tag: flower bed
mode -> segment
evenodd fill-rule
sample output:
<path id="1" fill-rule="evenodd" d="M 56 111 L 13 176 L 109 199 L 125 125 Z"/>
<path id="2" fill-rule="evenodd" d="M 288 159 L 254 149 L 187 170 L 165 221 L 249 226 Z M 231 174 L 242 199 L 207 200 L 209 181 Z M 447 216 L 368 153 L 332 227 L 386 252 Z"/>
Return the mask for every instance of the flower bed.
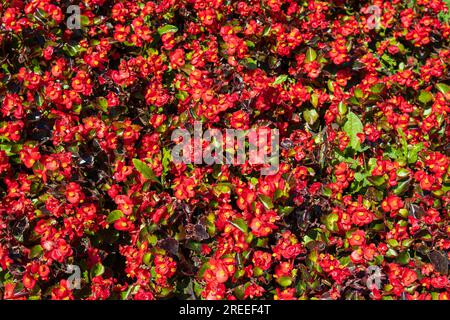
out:
<path id="1" fill-rule="evenodd" d="M 130 1 L 86 0 L 73 4 L 57 1 L 16 1 L 0 3 L 0 178 L 0 298 L 7 299 L 319 299 L 448 299 L 450 295 L 448 272 L 449 248 L 450 65 L 448 1 L 432 0 L 396 1 L 303 1 L 281 0 L 214 1 L 198 0 Z M 173 162 L 174 131 L 192 132 L 196 122 L 205 129 L 244 130 L 263 128 L 277 129 L 279 165 L 273 174 L 262 174 L 260 163 Z M 194 135 L 199 154 L 209 144 Z"/>

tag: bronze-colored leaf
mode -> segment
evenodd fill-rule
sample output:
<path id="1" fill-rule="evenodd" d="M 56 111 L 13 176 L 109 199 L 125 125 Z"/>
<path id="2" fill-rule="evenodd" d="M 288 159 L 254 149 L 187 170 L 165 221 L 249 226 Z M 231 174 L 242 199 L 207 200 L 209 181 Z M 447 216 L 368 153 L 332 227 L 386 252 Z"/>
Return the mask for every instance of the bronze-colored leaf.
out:
<path id="1" fill-rule="evenodd" d="M 158 246 L 163 249 L 167 251 L 171 254 L 174 255 L 178 255 L 179 245 L 178 241 L 176 239 L 172 238 L 168 238 L 158 241 Z"/>
<path id="2" fill-rule="evenodd" d="M 448 275 L 448 260 L 447 255 L 446 253 L 441 251 L 434 250 L 429 252 L 428 256 L 435 270 L 444 275 Z"/>
<path id="3" fill-rule="evenodd" d="M 188 224 L 185 229 L 187 239 L 192 239 L 196 241 L 201 241 L 209 238 L 209 235 L 205 227 L 201 224 Z"/>
<path id="4" fill-rule="evenodd" d="M 309 250 L 316 250 L 320 252 L 324 250 L 326 248 L 326 244 L 322 241 L 311 241 L 307 243 L 306 246 Z"/>
<path id="5" fill-rule="evenodd" d="M 412 216 L 417 219 L 421 219 L 424 216 L 425 212 L 423 208 L 415 204 L 410 204 L 408 210 L 409 208 L 409 215 Z"/>

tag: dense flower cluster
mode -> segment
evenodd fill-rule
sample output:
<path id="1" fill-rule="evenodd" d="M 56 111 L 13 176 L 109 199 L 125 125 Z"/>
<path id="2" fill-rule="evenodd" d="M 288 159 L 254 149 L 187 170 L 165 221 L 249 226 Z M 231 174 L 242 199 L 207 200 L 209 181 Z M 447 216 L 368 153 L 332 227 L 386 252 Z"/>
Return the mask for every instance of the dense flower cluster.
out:
<path id="1" fill-rule="evenodd" d="M 164 0 L 142 1 L 112 0 L 51 1 L 47 0 L 10 0 L 0 5 L 0 299 L 162 299 L 171 297 L 201 299 L 449 299 L 450 205 L 450 33 L 448 1 L 436 0 L 349 1 L 285 0 Z M 261 175 L 261 165 L 177 164 L 171 160 L 172 132 L 179 127 L 192 131 L 194 121 L 201 121 L 204 128 L 245 129 L 266 126 L 280 130 L 280 170 L 274 175 Z M 67 12 L 69 5 L 79 5 L 80 17 Z M 69 28 L 68 19 L 79 19 L 80 28 Z"/>

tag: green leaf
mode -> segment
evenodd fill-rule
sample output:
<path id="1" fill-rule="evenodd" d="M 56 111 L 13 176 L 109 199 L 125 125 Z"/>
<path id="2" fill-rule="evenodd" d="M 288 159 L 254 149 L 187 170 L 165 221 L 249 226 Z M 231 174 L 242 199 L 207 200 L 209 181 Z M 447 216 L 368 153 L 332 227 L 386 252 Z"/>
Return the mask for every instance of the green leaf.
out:
<path id="1" fill-rule="evenodd" d="M 400 136 L 401 139 L 400 140 L 401 143 L 403 148 L 403 154 L 405 158 L 408 156 L 408 144 L 407 139 L 405 134 L 401 128 L 398 128 L 398 132 Z"/>
<path id="2" fill-rule="evenodd" d="M 343 102 L 341 101 L 338 105 L 338 111 L 340 115 L 345 115 L 347 113 L 348 109 L 347 105 Z"/>
<path id="3" fill-rule="evenodd" d="M 360 163 L 356 160 L 350 157 L 345 157 L 340 151 L 336 150 L 334 152 L 334 157 L 341 162 L 345 162 L 349 164 L 350 164 L 351 168 L 354 169 L 355 169 L 360 166 Z"/>
<path id="4" fill-rule="evenodd" d="M 257 68 L 257 61 L 249 57 L 244 60 L 244 65 L 251 70 L 253 70 Z"/>
<path id="5" fill-rule="evenodd" d="M 371 93 L 372 92 L 373 93 L 378 94 L 382 92 L 385 86 L 385 84 L 383 83 L 378 83 L 374 85 L 370 88 Z"/>
<path id="6" fill-rule="evenodd" d="M 449 92 L 450 92 L 450 86 L 446 84 L 442 83 L 438 83 L 436 86 L 436 87 L 439 91 L 445 95 Z"/>
<path id="7" fill-rule="evenodd" d="M 90 24 L 90 21 L 88 17 L 83 15 L 80 16 L 80 21 L 82 26 L 86 26 Z"/>
<path id="8" fill-rule="evenodd" d="M 166 25 L 164 26 L 157 29 L 159 30 L 157 30 L 160 35 L 171 32 L 175 33 L 179 30 L 178 29 L 176 26 L 172 25 Z"/>
<path id="9" fill-rule="evenodd" d="M 265 195 L 261 194 L 260 196 L 259 194 L 259 198 L 260 200 L 266 208 L 270 210 L 271 209 L 274 207 L 272 202 L 271 198 Z"/>
<path id="10" fill-rule="evenodd" d="M 336 91 L 335 90 L 333 86 L 333 80 L 332 82 L 330 78 L 327 82 L 327 86 L 329 91 L 332 92 Z"/>
<path id="11" fill-rule="evenodd" d="M 213 189 L 216 195 L 219 196 L 222 194 L 229 193 L 231 190 L 232 185 L 229 183 L 219 183 L 213 187 Z"/>
<path id="12" fill-rule="evenodd" d="M 155 181 L 159 183 L 161 183 L 159 181 L 154 174 L 152 169 L 144 162 L 138 159 L 132 159 L 133 163 L 138 172 L 139 172 L 147 179 Z"/>
<path id="13" fill-rule="evenodd" d="M 311 99 L 310 100 L 312 105 L 316 108 L 318 104 L 319 100 L 319 99 L 318 95 L 314 93 L 314 94 L 311 95 Z"/>
<path id="14" fill-rule="evenodd" d="M 146 252 L 148 253 L 145 253 L 142 259 L 143 263 L 148 266 L 149 266 L 151 261 L 150 260 L 152 256 L 150 252 Z"/>
<path id="15" fill-rule="evenodd" d="M 68 44 L 64 44 L 63 49 L 63 51 L 67 54 L 72 57 L 76 56 L 81 49 L 81 46 L 79 45 L 78 44 L 73 46 Z"/>
<path id="16" fill-rule="evenodd" d="M 350 104 L 355 105 L 359 105 L 360 103 L 356 97 L 354 96 L 353 96 L 349 98 L 348 101 Z M 341 112 L 340 113 L 341 115 Z"/>
<path id="17" fill-rule="evenodd" d="M 334 213 L 328 214 L 330 215 L 325 216 L 325 224 L 327 229 L 331 231 L 337 231 L 337 222 L 339 219 L 339 218 L 338 214 Z"/>
<path id="18" fill-rule="evenodd" d="M 37 92 L 35 94 L 35 99 L 37 106 L 42 106 L 44 102 L 44 100 L 41 95 Z"/>
<path id="19" fill-rule="evenodd" d="M 314 110 L 312 107 L 312 109 L 308 109 L 304 111 L 303 112 L 303 117 L 306 122 L 310 125 L 313 125 L 317 120 L 319 116 L 319 115 L 315 108 Z"/>
<path id="20" fill-rule="evenodd" d="M 288 75 L 281 75 L 277 77 L 273 83 L 273 85 L 277 85 L 282 83 L 286 81 L 288 77 Z"/>
<path id="21" fill-rule="evenodd" d="M 258 238 L 256 241 L 256 246 L 259 247 L 266 247 L 268 242 L 268 239 L 266 238 Z"/>
<path id="22" fill-rule="evenodd" d="M 211 266 L 207 263 L 204 263 L 197 273 L 199 278 L 203 277 L 203 275 L 210 267 Z"/>
<path id="23" fill-rule="evenodd" d="M 240 286 L 235 288 L 233 294 L 234 292 L 234 296 L 238 298 L 240 300 L 244 299 L 245 291 L 244 287 L 242 285 Z M 240 278 L 235 276 L 236 280 L 237 279 Z M 239 274 L 239 272 L 236 272 L 236 274 Z"/>
<path id="24" fill-rule="evenodd" d="M 339 261 L 342 266 L 346 266 L 351 262 L 351 258 L 350 256 L 347 256 L 340 258 Z"/>
<path id="25" fill-rule="evenodd" d="M 423 143 L 421 142 L 412 147 L 410 151 L 409 149 L 408 156 L 408 163 L 413 163 L 417 162 L 418 158 L 418 154 L 424 147 Z"/>
<path id="26" fill-rule="evenodd" d="M 188 63 L 186 64 L 182 67 L 181 68 L 182 71 L 189 75 L 191 72 L 195 70 L 194 66 Z"/>
<path id="27" fill-rule="evenodd" d="M 317 54 L 315 50 L 311 48 L 308 48 L 306 52 L 306 57 L 305 61 L 307 62 L 311 62 L 315 60 L 317 58 Z"/>
<path id="28" fill-rule="evenodd" d="M 238 229 L 243 232 L 246 233 L 248 232 L 248 228 L 247 224 L 245 220 L 241 218 L 237 218 L 229 223 Z"/>
<path id="29" fill-rule="evenodd" d="M 29 254 L 29 258 L 32 259 L 37 257 L 40 256 L 43 250 L 42 246 L 40 245 L 34 245 L 30 250 Z"/>
<path id="30" fill-rule="evenodd" d="M 115 210 L 111 212 L 110 212 L 106 220 L 106 222 L 110 224 L 110 223 L 114 222 L 124 216 L 124 215 L 121 210 Z"/>
<path id="31" fill-rule="evenodd" d="M 332 196 L 332 190 L 329 188 L 324 187 L 323 190 L 323 195 L 329 198 L 330 197 Z"/>
<path id="32" fill-rule="evenodd" d="M 383 231 L 385 228 L 385 224 L 383 223 L 377 223 L 379 224 L 374 224 L 372 228 L 371 226 L 371 230 L 379 232 L 379 231 Z"/>
<path id="33" fill-rule="evenodd" d="M 426 91 L 422 90 L 419 95 L 418 100 L 423 104 L 425 104 L 432 100 L 433 97 L 432 94 Z"/>
<path id="34" fill-rule="evenodd" d="M 171 151 L 165 148 L 163 148 L 163 155 L 161 163 L 162 163 L 163 167 L 163 172 L 162 176 L 164 177 L 170 170 L 170 165 L 172 158 Z"/>
<path id="35" fill-rule="evenodd" d="M 284 207 L 280 207 L 279 210 L 278 210 L 281 215 L 284 216 L 288 215 L 293 212 L 295 208 L 292 206 L 288 206 Z"/>
<path id="36" fill-rule="evenodd" d="M 108 110 L 108 100 L 104 97 L 99 97 L 98 100 L 99 105 L 104 112 L 107 112 Z"/>
<path id="37" fill-rule="evenodd" d="M 399 244 L 397 240 L 395 239 L 390 239 L 386 241 L 391 247 L 397 247 Z"/>
<path id="38" fill-rule="evenodd" d="M 386 61 L 389 65 L 393 67 L 394 65 L 395 67 L 397 63 L 396 63 L 395 59 L 391 58 L 389 55 L 385 54 L 384 54 L 381 56 L 382 60 Z M 383 65 L 385 65 L 384 62 Z"/>
<path id="39" fill-rule="evenodd" d="M 359 99 L 363 97 L 363 93 L 361 89 L 360 88 L 356 88 L 358 89 L 355 89 L 354 93 L 355 97 Z"/>
<path id="40" fill-rule="evenodd" d="M 359 182 L 362 181 L 367 178 L 370 174 L 370 172 L 363 172 L 365 173 L 356 172 L 354 175 L 355 180 Z"/>
<path id="41" fill-rule="evenodd" d="M 384 176 L 368 176 L 367 179 L 369 182 L 378 187 L 380 187 L 385 184 L 386 180 Z"/>
<path id="42" fill-rule="evenodd" d="M 305 235 L 303 239 L 303 244 L 306 245 L 311 242 L 314 242 L 315 240 L 309 236 L 307 235 Z"/>
<path id="43" fill-rule="evenodd" d="M 91 279 L 97 276 L 98 276 L 102 275 L 105 271 L 105 270 L 104 266 L 100 263 L 97 263 L 92 267 L 90 271 L 90 275 Z"/>
<path id="44" fill-rule="evenodd" d="M 384 152 L 384 156 L 385 155 L 392 159 L 398 159 L 403 157 L 403 155 L 402 151 L 391 145 L 390 145 L 386 147 L 386 151 Z"/>
<path id="45" fill-rule="evenodd" d="M 397 176 L 401 178 L 405 178 L 411 175 L 410 171 L 404 168 L 399 168 L 397 171 Z"/>
<path id="46" fill-rule="evenodd" d="M 256 47 L 255 46 L 255 43 L 249 40 L 246 40 L 245 42 L 247 46 L 247 47 L 252 48 Z"/>
<path id="47" fill-rule="evenodd" d="M 408 252 L 409 251 L 403 251 L 398 255 L 396 259 L 398 263 L 402 265 L 406 265 L 410 260 L 410 256 Z"/>
<path id="48" fill-rule="evenodd" d="M 411 246 L 411 245 L 414 241 L 414 239 L 404 239 L 402 242 L 402 246 L 407 247 Z"/>
<path id="49" fill-rule="evenodd" d="M 343 127 L 344 132 L 348 135 L 350 139 L 349 146 L 357 152 L 360 148 L 360 141 L 358 137 L 358 134 L 363 132 L 363 125 L 361 121 L 358 117 L 357 115 L 350 111 L 347 116 L 347 120 Z"/>
<path id="50" fill-rule="evenodd" d="M 187 92 L 183 91 L 177 91 L 179 92 L 175 94 L 175 96 L 178 100 L 185 101 L 186 99 L 189 95 Z"/>
<path id="51" fill-rule="evenodd" d="M 156 236 L 151 232 L 154 232 L 153 227 L 155 225 L 144 225 L 141 229 L 139 234 L 139 238 L 141 242 L 147 241 L 149 244 L 154 245 L 157 243 L 157 239 Z"/>
<path id="52" fill-rule="evenodd" d="M 406 190 L 407 191 L 411 183 L 411 180 L 409 179 L 406 180 L 402 182 L 399 182 L 397 186 L 393 189 L 394 194 L 399 195 L 403 194 Z"/>
<path id="53" fill-rule="evenodd" d="M 281 286 L 286 287 L 290 286 L 292 283 L 292 278 L 285 276 L 283 276 L 279 278 L 278 277 L 277 281 Z"/>

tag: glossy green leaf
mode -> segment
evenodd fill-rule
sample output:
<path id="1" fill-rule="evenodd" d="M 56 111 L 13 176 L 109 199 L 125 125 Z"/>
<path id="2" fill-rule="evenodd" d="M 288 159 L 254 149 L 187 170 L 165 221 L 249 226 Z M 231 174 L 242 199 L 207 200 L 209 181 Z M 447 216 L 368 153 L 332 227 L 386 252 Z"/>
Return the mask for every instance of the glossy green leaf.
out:
<path id="1" fill-rule="evenodd" d="M 29 258 L 32 259 L 37 257 L 41 255 L 43 251 L 43 249 L 41 245 L 34 245 L 30 250 L 29 254 Z"/>
<path id="2" fill-rule="evenodd" d="M 311 48 L 308 48 L 306 52 L 306 57 L 305 61 L 307 62 L 311 62 L 315 60 L 317 58 L 317 54 L 315 50 Z"/>
<path id="3" fill-rule="evenodd" d="M 308 109 L 304 111 L 303 112 L 303 117 L 306 122 L 310 125 L 312 125 L 316 122 L 319 117 L 319 115 L 315 108 L 314 110 L 312 107 L 312 109 Z"/>
<path id="4" fill-rule="evenodd" d="M 350 111 L 347 115 L 347 120 L 344 125 L 343 128 L 344 132 L 348 135 L 350 140 L 349 145 L 353 150 L 358 151 L 360 148 L 360 141 L 358 135 L 358 134 L 363 133 L 363 125 L 361 121 L 358 116 L 354 113 Z"/>
<path id="5" fill-rule="evenodd" d="M 144 162 L 138 159 L 133 159 L 132 161 L 137 171 L 141 173 L 143 177 L 150 180 L 155 181 L 159 183 L 159 181 L 154 174 L 152 169 Z"/>
<path id="6" fill-rule="evenodd" d="M 275 85 L 277 85 L 283 83 L 288 79 L 288 75 L 281 75 L 277 77 L 273 83 Z"/>
<path id="7" fill-rule="evenodd" d="M 91 279 L 97 276 L 101 276 L 105 271 L 105 267 L 100 263 L 97 263 L 92 267 L 90 271 L 90 275 Z"/>
<path id="8" fill-rule="evenodd" d="M 106 222 L 110 223 L 114 222 L 124 216 L 124 215 L 121 210 L 115 210 L 111 212 L 110 212 L 107 217 Z"/>
<path id="9" fill-rule="evenodd" d="M 432 94 L 426 91 L 422 90 L 419 95 L 418 100 L 423 104 L 425 104 L 432 100 L 433 98 Z"/>
<path id="10" fill-rule="evenodd" d="M 273 203 L 271 198 L 265 195 L 262 194 L 258 196 L 260 200 L 267 209 L 273 209 Z"/>
<path id="11" fill-rule="evenodd" d="M 245 233 L 249 232 L 248 231 L 248 226 L 245 220 L 241 218 L 237 218 L 230 222 L 233 226 L 237 228 L 241 231 Z"/>
<path id="12" fill-rule="evenodd" d="M 161 35 L 171 32 L 176 33 L 178 31 L 178 27 L 177 27 L 173 25 L 166 25 L 157 29 L 158 33 Z"/>
<path id="13" fill-rule="evenodd" d="M 438 83 L 436 86 L 436 87 L 439 91 L 445 95 L 450 92 L 450 86 L 446 84 L 442 83 Z"/>

